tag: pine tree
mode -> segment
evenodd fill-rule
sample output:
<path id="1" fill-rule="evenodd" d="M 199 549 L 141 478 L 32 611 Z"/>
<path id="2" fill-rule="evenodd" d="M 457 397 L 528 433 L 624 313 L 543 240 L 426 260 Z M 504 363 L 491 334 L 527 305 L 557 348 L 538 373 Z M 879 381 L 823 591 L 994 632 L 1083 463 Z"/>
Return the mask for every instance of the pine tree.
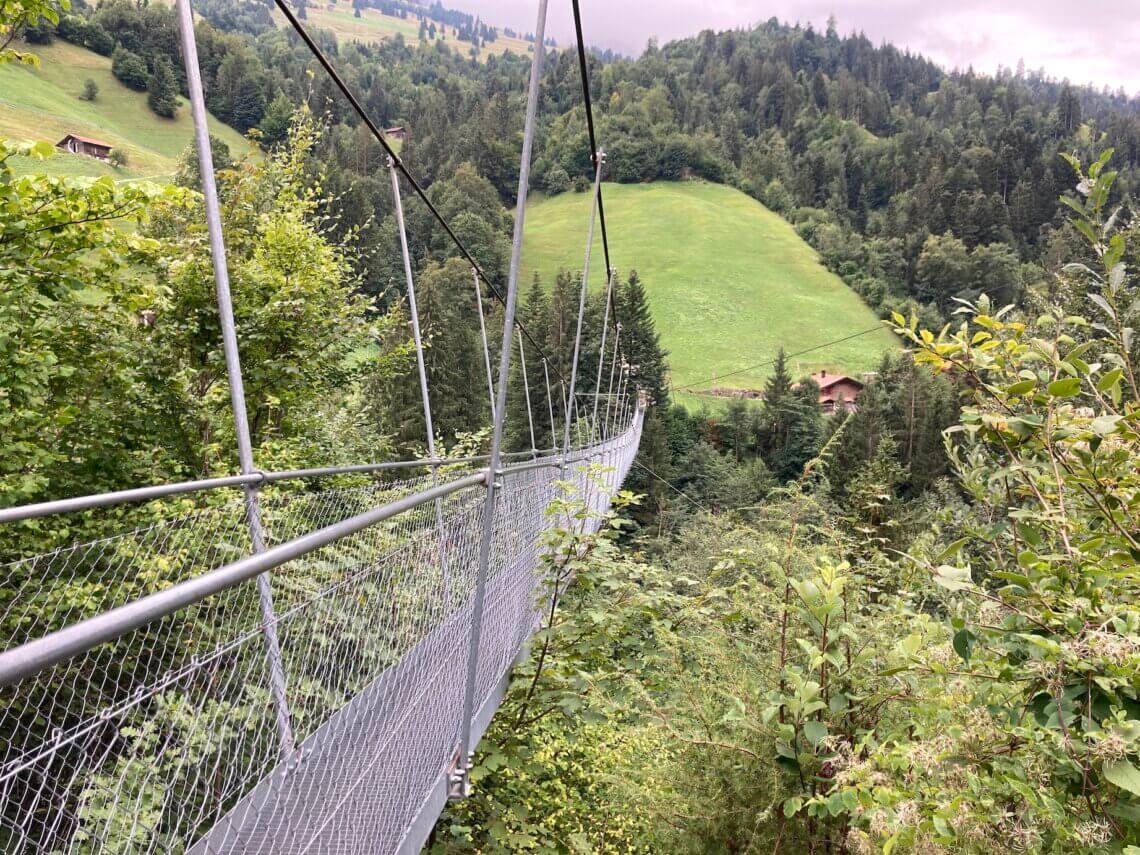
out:
<path id="1" fill-rule="evenodd" d="M 154 71 L 149 78 L 147 84 L 148 97 L 147 102 L 150 109 L 158 115 L 167 118 L 173 118 L 176 114 L 178 94 L 177 82 L 169 59 L 161 55 L 156 57 L 154 65 Z"/>
<path id="2" fill-rule="evenodd" d="M 757 441 L 761 455 L 770 465 L 775 455 L 783 446 L 786 441 L 788 428 L 786 403 L 792 391 L 792 381 L 787 365 L 785 349 L 779 348 L 772 373 L 765 383 L 759 421 L 759 434 Z"/>
<path id="3" fill-rule="evenodd" d="M 617 308 L 617 319 L 622 324 L 621 341 L 621 351 L 633 367 L 637 386 L 646 391 L 655 405 L 664 407 L 667 397 L 665 388 L 667 352 L 660 346 L 660 338 L 650 311 L 645 288 L 636 271 L 631 271 L 625 286 L 614 289 Z"/>
<path id="4" fill-rule="evenodd" d="M 778 451 L 774 453 L 769 465 L 776 478 L 785 482 L 798 478 L 803 472 L 805 465 L 817 455 L 822 445 L 824 433 L 819 403 L 819 387 L 813 380 L 804 380 L 785 398 L 783 419 L 787 426 L 785 441 Z"/>
<path id="5" fill-rule="evenodd" d="M 265 145 L 271 146 L 284 141 L 287 137 L 293 114 L 293 105 L 283 93 L 279 91 L 268 107 L 258 126 L 261 133 L 262 140 Z"/>

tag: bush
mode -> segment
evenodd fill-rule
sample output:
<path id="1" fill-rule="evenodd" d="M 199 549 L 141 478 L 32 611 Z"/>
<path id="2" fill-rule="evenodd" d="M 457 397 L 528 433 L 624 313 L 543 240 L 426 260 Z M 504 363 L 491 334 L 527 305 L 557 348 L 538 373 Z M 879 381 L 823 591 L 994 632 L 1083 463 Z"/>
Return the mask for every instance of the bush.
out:
<path id="1" fill-rule="evenodd" d="M 115 77 L 130 88 L 141 92 L 147 90 L 149 75 L 145 61 L 138 55 L 118 45 L 114 50 L 112 56 L 112 72 Z"/>
<path id="2" fill-rule="evenodd" d="M 61 18 L 56 30 L 59 37 L 71 43 L 83 45 L 85 40 L 87 25 L 83 18 L 76 15 L 64 15 Z"/>
<path id="3" fill-rule="evenodd" d="M 572 185 L 570 177 L 566 171 L 561 166 L 555 165 L 545 175 L 543 181 L 543 188 L 549 195 L 555 195 L 566 192 L 571 189 Z"/>
<path id="4" fill-rule="evenodd" d="M 128 161 L 128 156 L 124 150 L 120 148 L 115 148 L 111 150 L 108 158 L 110 163 L 117 168 L 121 168 L 127 165 Z"/>
<path id="5" fill-rule="evenodd" d="M 30 44 L 42 45 L 51 43 L 53 34 L 51 25 L 45 21 L 41 24 L 27 26 L 23 32 L 23 37 L 26 42 Z"/>
<path id="6" fill-rule="evenodd" d="M 80 100 L 91 102 L 96 99 L 98 92 L 98 86 L 91 78 L 87 78 L 84 83 L 83 89 L 79 96 Z"/>
<path id="7" fill-rule="evenodd" d="M 104 56 L 111 56 L 116 48 L 115 40 L 105 28 L 99 23 L 92 21 L 84 27 L 82 33 L 83 45 L 92 51 Z"/>

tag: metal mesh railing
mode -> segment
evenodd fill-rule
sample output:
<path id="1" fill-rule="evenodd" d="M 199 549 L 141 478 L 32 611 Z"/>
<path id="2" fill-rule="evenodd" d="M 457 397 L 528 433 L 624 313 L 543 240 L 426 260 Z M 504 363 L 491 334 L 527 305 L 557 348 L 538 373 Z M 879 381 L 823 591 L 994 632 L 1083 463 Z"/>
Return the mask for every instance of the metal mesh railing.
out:
<path id="1" fill-rule="evenodd" d="M 419 845 L 412 826 L 434 819 L 440 793 L 456 764 L 487 489 L 469 469 L 355 487 L 261 496 L 260 511 L 268 547 L 290 548 L 308 536 L 400 502 L 400 512 L 345 533 L 281 563 L 271 572 L 276 628 L 295 750 L 283 752 L 278 736 L 263 634 L 266 630 L 253 577 L 223 588 L 0 689 L 0 852 L 392 852 Z M 250 550 L 246 503 L 239 500 L 110 537 L 0 566 L 0 640 L 8 656 L 26 649 L 26 643 L 114 609 L 239 565 Z M 549 523 L 544 513 L 562 476 L 576 483 L 596 511 L 603 511 L 632 464 L 640 436 L 640 411 L 621 434 L 572 456 L 606 464 L 604 485 L 589 487 L 579 462 L 560 470 L 557 457 L 508 467 L 500 474 L 475 671 L 475 711 L 483 716 L 536 622 L 535 602 L 541 533 Z M 407 500 L 441 484 L 430 499 Z"/>

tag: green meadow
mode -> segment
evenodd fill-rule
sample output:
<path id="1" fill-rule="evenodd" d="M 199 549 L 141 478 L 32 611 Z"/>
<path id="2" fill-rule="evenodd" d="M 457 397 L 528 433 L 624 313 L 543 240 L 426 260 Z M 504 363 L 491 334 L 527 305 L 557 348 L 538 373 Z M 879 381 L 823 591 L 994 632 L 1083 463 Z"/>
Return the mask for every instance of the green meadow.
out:
<path id="1" fill-rule="evenodd" d="M 182 102 L 174 119 L 161 118 L 148 109 L 145 94 L 129 89 L 110 74 L 111 59 L 57 39 L 52 44 L 27 46 L 42 59 L 38 67 L 0 64 L 0 136 L 18 140 L 47 140 L 55 144 L 69 132 L 97 139 L 126 152 L 127 164 L 120 169 L 90 157 L 58 152 L 51 160 L 17 164 L 17 169 L 30 168 L 62 175 L 112 175 L 117 178 L 162 177 L 176 171 L 178 158 L 191 141 L 193 132 L 188 102 Z M 211 118 L 211 132 L 228 144 L 235 157 L 243 152 L 247 144 L 239 132 Z M 95 101 L 87 102 L 79 99 L 86 79 L 93 79 L 99 89 Z"/>
<path id="2" fill-rule="evenodd" d="M 758 389 L 770 372 L 767 364 L 782 346 L 789 354 L 849 336 L 877 326 L 877 317 L 841 279 L 824 268 L 814 250 L 797 235 L 790 224 L 747 195 L 726 186 L 700 182 L 661 182 L 641 185 L 604 184 L 603 193 L 613 263 L 623 276 L 634 268 L 646 285 L 651 309 L 669 357 L 674 388 L 689 387 L 690 392 L 676 397 L 689 404 L 710 399 L 697 393 L 716 388 Z M 581 270 L 591 194 L 570 192 L 551 198 L 536 196 L 528 207 L 523 254 L 523 283 L 536 272 L 548 282 L 560 267 Z M 898 346 L 893 334 L 883 329 L 792 358 L 789 363 L 796 377 L 823 369 L 853 374 L 874 369 L 884 351 Z M 604 257 L 597 237 L 590 276 L 592 288 L 603 287 Z"/>

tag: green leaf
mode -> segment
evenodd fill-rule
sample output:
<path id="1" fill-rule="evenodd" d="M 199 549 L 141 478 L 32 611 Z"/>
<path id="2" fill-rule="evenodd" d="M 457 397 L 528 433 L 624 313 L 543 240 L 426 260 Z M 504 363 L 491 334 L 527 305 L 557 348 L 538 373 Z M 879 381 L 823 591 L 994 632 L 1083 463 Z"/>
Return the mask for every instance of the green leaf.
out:
<path id="1" fill-rule="evenodd" d="M 943 562 L 957 554 L 970 540 L 967 536 L 954 541 L 947 546 L 938 556 L 936 560 Z"/>
<path id="2" fill-rule="evenodd" d="M 803 804 L 803 799 L 796 795 L 785 800 L 783 804 L 783 812 L 785 817 L 790 818 L 796 814 L 801 808 Z"/>
<path id="3" fill-rule="evenodd" d="M 1023 380 L 1012 385 L 1006 390 L 1009 395 L 1023 395 L 1033 391 L 1036 387 L 1038 383 L 1034 380 Z"/>
<path id="4" fill-rule="evenodd" d="M 1093 432 L 1100 436 L 1106 436 L 1114 432 L 1123 417 L 1118 415 L 1104 415 L 1094 419 L 1091 425 Z"/>
<path id="5" fill-rule="evenodd" d="M 972 649 L 973 636 L 968 629 L 962 629 L 955 633 L 952 642 L 953 648 L 963 660 L 968 663 L 971 657 Z"/>
<path id="6" fill-rule="evenodd" d="M 934 572 L 934 582 L 945 589 L 952 591 L 958 591 L 972 586 L 970 568 L 960 568 L 947 565 L 939 565 Z"/>
<path id="7" fill-rule="evenodd" d="M 834 792 L 827 798 L 827 810 L 832 817 L 838 816 L 847 809 L 840 792 Z"/>
<path id="8" fill-rule="evenodd" d="M 1127 759 L 1122 759 L 1104 764 L 1103 771 L 1104 777 L 1113 784 L 1135 795 L 1140 795 L 1140 770 Z"/>
<path id="9" fill-rule="evenodd" d="M 1117 368 L 1105 373 L 1099 380 L 1096 387 L 1098 392 L 1106 392 L 1119 382 L 1123 374 L 1122 369 Z"/>
<path id="10" fill-rule="evenodd" d="M 805 737 L 813 748 L 818 746 L 821 741 L 827 734 L 828 730 L 826 724 L 814 720 L 804 722 L 803 729 Z"/>
<path id="11" fill-rule="evenodd" d="M 1072 397 L 1078 394 L 1080 390 L 1080 382 L 1079 378 L 1063 378 L 1049 383 L 1047 390 L 1049 394 L 1054 397 Z"/>

